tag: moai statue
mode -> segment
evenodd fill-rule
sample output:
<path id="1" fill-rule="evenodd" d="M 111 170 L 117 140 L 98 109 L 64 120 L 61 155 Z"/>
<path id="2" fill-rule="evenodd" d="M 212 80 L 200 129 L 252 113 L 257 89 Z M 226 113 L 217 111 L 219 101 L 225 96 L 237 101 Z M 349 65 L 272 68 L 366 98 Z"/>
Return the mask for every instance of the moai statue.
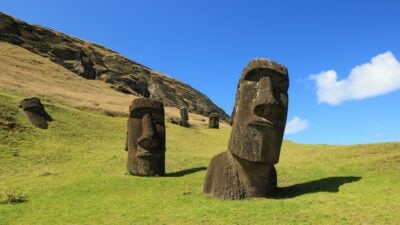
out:
<path id="1" fill-rule="evenodd" d="M 277 176 L 274 164 L 278 163 L 287 115 L 288 105 L 288 95 L 287 93 L 289 84 L 288 73 L 286 67 L 280 64 L 264 59 L 253 59 L 243 71 L 236 97 L 232 130 L 228 146 L 228 151 L 219 154 L 213 157 L 208 168 L 203 189 L 205 193 L 209 193 L 215 197 L 225 199 L 239 199 L 255 197 L 267 197 L 273 194 L 277 187 Z"/>
<path id="2" fill-rule="evenodd" d="M 146 98 L 138 98 L 133 100 L 129 108 L 130 113 L 128 121 L 126 144 L 125 149 L 128 153 L 127 169 L 130 174 L 142 176 L 161 176 L 165 174 L 165 153 L 166 149 L 165 144 L 165 132 L 164 107 L 162 102 Z"/>
<path id="3" fill-rule="evenodd" d="M 23 109 L 25 113 L 25 114 L 31 123 L 35 126 L 42 129 L 47 129 L 48 127 L 48 122 L 54 121 L 53 120 L 50 115 L 46 112 L 44 106 L 41 102 L 39 98 L 35 97 L 32 98 L 28 98 L 24 99 L 20 102 L 19 107 Z"/>
<path id="4" fill-rule="evenodd" d="M 180 126 L 185 127 L 189 127 L 190 125 L 188 121 L 189 119 L 188 111 L 186 107 L 182 107 L 181 109 L 180 107 L 180 116 L 181 114 Z"/>
<path id="5" fill-rule="evenodd" d="M 209 116 L 209 123 L 208 127 L 211 128 L 219 129 L 219 114 L 217 113 L 211 113 Z"/>

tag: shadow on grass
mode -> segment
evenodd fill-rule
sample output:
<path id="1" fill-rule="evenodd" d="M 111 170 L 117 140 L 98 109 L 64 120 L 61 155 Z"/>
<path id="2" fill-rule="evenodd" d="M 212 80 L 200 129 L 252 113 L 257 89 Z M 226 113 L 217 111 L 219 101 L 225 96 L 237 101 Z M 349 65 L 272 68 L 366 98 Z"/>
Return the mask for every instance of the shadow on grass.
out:
<path id="1" fill-rule="evenodd" d="M 359 181 L 362 177 L 350 176 L 345 177 L 331 177 L 307 182 L 290 186 L 284 187 L 279 187 L 273 197 L 274 198 L 294 198 L 301 195 L 314 193 L 321 192 L 332 192 L 336 193 L 339 192 L 339 187 L 344 184 L 349 183 L 355 182 Z"/>
<path id="2" fill-rule="evenodd" d="M 167 177 L 181 177 L 189 174 L 198 172 L 204 170 L 208 169 L 206 168 L 208 167 L 197 167 L 195 168 L 186 169 L 179 171 L 177 171 L 172 173 L 168 173 L 164 176 Z"/>

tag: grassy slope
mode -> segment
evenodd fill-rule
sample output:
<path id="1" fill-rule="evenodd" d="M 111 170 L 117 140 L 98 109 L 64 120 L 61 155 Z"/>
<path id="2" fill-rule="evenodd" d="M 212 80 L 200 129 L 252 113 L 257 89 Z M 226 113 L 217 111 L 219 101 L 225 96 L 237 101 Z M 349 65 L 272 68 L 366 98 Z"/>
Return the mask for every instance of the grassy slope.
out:
<path id="1" fill-rule="evenodd" d="M 241 201 L 222 201 L 202 194 L 202 185 L 206 167 L 211 157 L 226 148 L 230 130 L 226 128 L 215 130 L 199 128 L 183 128 L 167 123 L 167 177 L 149 178 L 125 175 L 125 166 L 126 154 L 123 150 L 126 118 L 118 117 L 109 117 L 102 114 L 81 111 L 51 102 L 46 102 L 47 111 L 55 119 L 48 130 L 35 129 L 27 122 L 23 114 L 16 106 L 22 96 L 2 93 L 0 95 L 1 110 L 14 117 L 19 127 L 14 134 L 8 130 L 0 130 L 0 194 L 3 199 L 6 194 L 20 191 L 28 196 L 28 202 L 16 204 L 0 204 L 0 224 L 266 224 L 400 224 L 398 213 L 400 209 L 400 143 L 348 146 L 302 145 L 289 142 L 284 143 L 280 162 L 277 166 L 281 199 L 253 199 Z"/>

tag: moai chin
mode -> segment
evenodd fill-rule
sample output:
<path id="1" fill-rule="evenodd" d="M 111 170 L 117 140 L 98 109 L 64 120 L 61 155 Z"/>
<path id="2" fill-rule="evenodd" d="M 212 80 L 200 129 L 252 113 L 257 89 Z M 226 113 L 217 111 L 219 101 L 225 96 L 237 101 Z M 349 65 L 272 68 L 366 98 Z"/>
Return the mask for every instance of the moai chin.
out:
<path id="1" fill-rule="evenodd" d="M 142 176 L 161 176 L 165 174 L 165 153 L 166 149 L 165 144 L 165 132 L 164 107 L 162 102 L 146 98 L 138 98 L 133 100 L 129 108 L 130 113 L 128 121 L 126 144 L 125 149 L 128 153 L 127 169 L 130 174 Z"/>
<path id="2" fill-rule="evenodd" d="M 266 59 L 253 59 L 243 71 L 239 84 L 236 97 L 233 114 L 233 121 L 232 130 L 228 146 L 228 151 L 219 154 L 213 157 L 208 168 L 203 190 L 215 197 L 225 199 L 240 199 L 252 197 L 267 197 L 273 194 L 277 187 L 277 176 L 274 164 L 278 163 L 287 115 L 288 105 L 288 94 L 287 94 L 289 83 L 288 73 L 286 67 L 282 65 Z"/>
<path id="3" fill-rule="evenodd" d="M 188 121 L 189 119 L 188 109 L 186 107 L 182 107 L 181 109 L 180 107 L 180 111 L 181 119 L 179 123 L 180 126 L 185 127 L 189 127 L 190 125 Z"/>
<path id="4" fill-rule="evenodd" d="M 39 98 L 35 97 L 32 98 L 28 98 L 24 99 L 20 102 L 19 107 L 23 109 L 25 113 L 25 114 L 31 123 L 35 126 L 42 129 L 47 129 L 48 127 L 48 122 L 54 121 L 53 120 L 50 115 L 46 112 L 44 106 L 41 102 Z"/>
<path id="5" fill-rule="evenodd" d="M 219 129 L 219 114 L 217 113 L 211 113 L 209 116 L 209 123 L 208 127 L 211 128 Z"/>

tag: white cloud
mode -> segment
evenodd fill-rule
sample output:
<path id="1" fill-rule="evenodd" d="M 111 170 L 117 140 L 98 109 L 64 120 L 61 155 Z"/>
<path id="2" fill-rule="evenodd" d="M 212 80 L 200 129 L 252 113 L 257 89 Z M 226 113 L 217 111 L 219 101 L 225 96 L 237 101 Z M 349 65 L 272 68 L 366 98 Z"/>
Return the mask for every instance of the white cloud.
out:
<path id="1" fill-rule="evenodd" d="M 285 134 L 289 134 L 296 133 L 300 131 L 304 130 L 308 128 L 308 122 L 306 119 L 302 119 L 297 116 L 293 117 L 289 122 L 287 122 L 285 130 Z"/>
<path id="2" fill-rule="evenodd" d="M 339 81 L 335 70 L 324 71 L 316 75 L 311 75 L 310 78 L 316 81 L 318 100 L 319 103 L 327 103 L 331 105 L 337 105 L 346 100 L 361 99 L 385 94 L 400 89 L 400 63 L 390 51 L 388 51 L 372 58 L 370 62 L 354 67 L 347 78 L 340 80 Z"/>

